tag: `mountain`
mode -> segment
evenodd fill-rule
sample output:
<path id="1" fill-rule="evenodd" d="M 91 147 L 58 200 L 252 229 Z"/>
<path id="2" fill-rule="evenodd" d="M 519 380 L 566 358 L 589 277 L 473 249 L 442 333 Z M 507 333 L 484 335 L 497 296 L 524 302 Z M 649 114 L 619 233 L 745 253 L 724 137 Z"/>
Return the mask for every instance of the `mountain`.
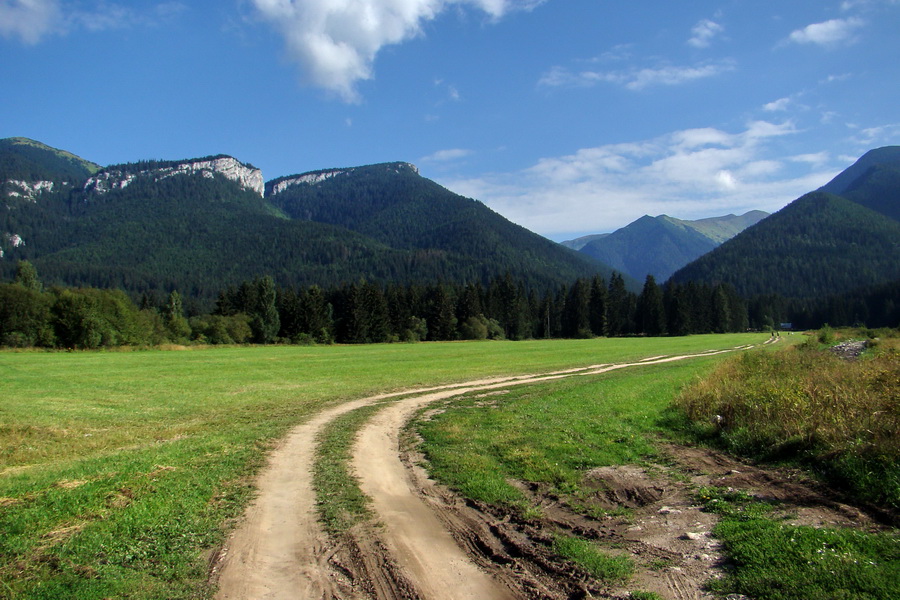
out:
<path id="1" fill-rule="evenodd" d="M 608 235 L 583 237 L 563 244 L 576 249 L 638 280 L 643 280 L 649 273 L 658 281 L 663 281 L 680 268 L 713 249 L 728 239 L 767 216 L 763 211 L 752 211 L 740 216 L 730 215 L 693 221 L 680 220 L 664 215 L 655 217 L 645 216 Z"/>
<path id="2" fill-rule="evenodd" d="M 612 270 L 507 221 L 477 201 L 463 198 L 420 176 L 413 165 L 393 163 L 302 174 L 265 183 L 259 169 L 224 155 L 174 161 L 148 161 L 102 167 L 35 142 L 21 143 L 3 140 L 0 146 L 0 181 L 5 186 L 0 207 L 0 278 L 10 279 L 18 259 L 33 262 L 45 283 L 122 288 L 133 293 L 166 293 L 174 288 L 188 296 L 209 300 L 224 288 L 269 273 L 280 285 L 333 285 L 363 279 L 375 282 L 483 281 L 507 273 L 536 285 L 555 285 L 600 272 L 608 277 Z M 17 190 L 28 188 L 27 198 Z"/>
<path id="3" fill-rule="evenodd" d="M 518 279 L 533 283 L 573 279 L 598 270 L 608 279 L 612 270 L 510 222 L 480 202 L 456 194 L 432 181 L 420 176 L 416 167 L 408 163 L 396 162 L 344 169 L 333 169 L 280 178 L 267 184 L 267 199 L 292 219 L 307 220 L 345 228 L 391 247 L 419 255 L 423 253 L 440 254 L 459 264 L 467 280 L 484 280 L 494 274 L 508 271 Z"/>
<path id="4" fill-rule="evenodd" d="M 44 192 L 58 191 L 72 187 L 100 169 L 100 166 L 67 152 L 55 149 L 27 138 L 16 137 L 0 139 L 0 195 L 8 204 L 16 200 L 31 201 Z"/>
<path id="5" fill-rule="evenodd" d="M 900 220 L 900 146 L 889 146 L 869 151 L 852 165 L 819 190 L 842 196 L 896 220 Z"/>
<path id="6" fill-rule="evenodd" d="M 817 298 L 900 279 L 900 223 L 853 201 L 818 190 L 806 195 L 676 272 L 671 279 L 675 282 L 729 282 L 743 297 L 770 294 L 799 298 Z"/>
<path id="7" fill-rule="evenodd" d="M 900 146 L 873 149 L 820 189 L 805 195 L 672 275 L 672 281 L 728 282 L 744 296 L 775 294 L 797 298 L 819 298 L 852 292 L 863 287 L 883 285 L 900 279 Z"/>
<path id="8" fill-rule="evenodd" d="M 900 146 L 887 146 L 868 151 L 852 165 L 843 171 L 818 190 L 837 195 L 842 195 L 859 179 L 865 175 L 871 168 L 883 165 L 896 166 L 900 165 Z"/>
<path id="9" fill-rule="evenodd" d="M 607 233 L 602 233 L 600 234 L 592 234 L 561 242 L 560 244 L 573 250 L 580 251 L 584 246 L 593 241 L 603 238 L 611 234 Z"/>
<path id="10" fill-rule="evenodd" d="M 706 236 L 719 244 L 723 243 L 749 227 L 754 225 L 770 214 L 759 210 L 754 210 L 741 215 L 730 214 L 722 217 L 716 217 L 690 221 L 679 221 Z"/>

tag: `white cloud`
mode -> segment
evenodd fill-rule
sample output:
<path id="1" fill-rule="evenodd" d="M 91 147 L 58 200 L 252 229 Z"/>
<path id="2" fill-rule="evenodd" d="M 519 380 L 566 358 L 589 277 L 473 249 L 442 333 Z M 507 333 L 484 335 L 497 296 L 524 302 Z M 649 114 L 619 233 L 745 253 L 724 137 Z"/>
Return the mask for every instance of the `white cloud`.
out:
<path id="1" fill-rule="evenodd" d="M 692 28 L 692 36 L 687 43 L 696 48 L 706 48 L 710 46 L 713 39 L 725 30 L 720 24 L 708 19 L 703 19 Z"/>
<path id="2" fill-rule="evenodd" d="M 98 32 L 122 28 L 136 24 L 148 24 L 160 19 L 167 19 L 187 10 L 187 6 L 180 2 L 161 2 L 143 14 L 136 12 L 132 7 L 100 0 L 90 3 L 64 3 L 59 0 L 0 0 L 0 36 L 11 38 L 17 37 L 26 44 L 36 44 L 52 34 L 64 34 L 74 31 Z"/>
<path id="3" fill-rule="evenodd" d="M 96 32 L 117 29 L 133 24 L 139 20 L 132 10 L 119 5 L 99 2 L 93 10 L 87 11 L 83 10 L 75 11 L 67 18 L 73 27 L 85 29 L 92 32 Z"/>
<path id="4" fill-rule="evenodd" d="M 803 163 L 815 166 L 821 166 L 827 164 L 831 159 L 830 154 L 825 151 L 821 151 L 823 152 L 802 154 L 789 157 L 787 159 L 796 162 Z"/>
<path id="5" fill-rule="evenodd" d="M 865 9 L 883 4 L 884 5 L 893 6 L 900 5 L 900 0 L 846 0 L 840 4 L 841 10 L 846 11 L 852 10 L 860 8 Z"/>
<path id="6" fill-rule="evenodd" d="M 299 64 L 312 84 L 336 93 L 347 102 L 359 101 L 356 83 L 373 78 L 373 67 L 376 56 L 383 47 L 403 42 L 421 35 L 423 23 L 434 19 L 446 8 L 453 5 L 471 5 L 481 10 L 494 20 L 513 10 L 529 10 L 545 0 L 252 0 L 258 11 L 284 38 L 290 59 Z"/>
<path id="7" fill-rule="evenodd" d="M 768 103 L 763 106 L 763 110 L 769 112 L 775 112 L 786 111 L 791 103 L 791 98 L 785 97 Z"/>
<path id="8" fill-rule="evenodd" d="M 0 2 L 0 35 L 6 38 L 18 38 L 26 44 L 36 44 L 47 35 L 60 31 L 63 25 L 62 14 L 57 0 L 11 0 Z"/>
<path id="9" fill-rule="evenodd" d="M 860 129 L 854 140 L 857 144 L 864 148 L 869 149 L 886 145 L 896 145 L 900 144 L 900 123 L 887 124 Z"/>
<path id="10" fill-rule="evenodd" d="M 741 132 L 729 132 L 714 128 L 689 129 L 634 143 L 607 145 L 582 149 L 570 155 L 542 159 L 529 168 L 517 172 L 488 174 L 477 178 L 442 181 L 449 189 L 481 200 L 511 220 L 539 233 L 560 239 L 569 234 L 610 231 L 623 226 L 646 214 L 663 214 L 690 219 L 744 212 L 755 209 L 774 211 L 800 196 L 819 187 L 836 175 L 837 170 L 828 168 L 828 155 L 777 156 L 777 139 L 800 133 L 791 122 L 754 121 L 746 124 Z"/>
<path id="11" fill-rule="evenodd" d="M 814 44 L 826 46 L 830 46 L 853 41 L 853 33 L 865 24 L 861 19 L 854 17 L 845 19 L 835 19 L 809 25 L 804 28 L 793 31 L 788 38 L 791 42 L 803 44 Z"/>
<path id="12" fill-rule="evenodd" d="M 445 150 L 440 150 L 428 156 L 421 158 L 420 162 L 430 163 L 455 161 L 469 156 L 472 152 L 466 149 L 443 149 Z"/>
<path id="13" fill-rule="evenodd" d="M 551 87 L 588 87 L 603 83 L 609 83 L 622 86 L 628 89 L 637 91 L 648 87 L 662 85 L 671 86 L 684 84 L 696 80 L 717 76 L 735 69 L 734 61 L 722 60 L 715 62 L 706 62 L 691 66 L 662 65 L 646 68 L 637 68 L 615 71 L 588 71 L 574 72 L 562 67 L 554 67 L 540 78 L 539 85 Z"/>

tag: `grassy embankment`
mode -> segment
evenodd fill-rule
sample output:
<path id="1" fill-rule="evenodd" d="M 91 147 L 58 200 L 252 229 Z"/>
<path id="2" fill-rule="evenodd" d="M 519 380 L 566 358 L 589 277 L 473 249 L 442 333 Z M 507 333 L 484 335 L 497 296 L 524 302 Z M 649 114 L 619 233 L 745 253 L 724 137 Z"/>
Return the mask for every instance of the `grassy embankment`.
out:
<path id="1" fill-rule="evenodd" d="M 775 353 L 750 353 L 722 364 L 710 377 L 692 386 L 679 396 L 675 405 L 687 418 L 687 429 L 698 438 L 745 457 L 809 469 L 847 497 L 888 510 L 896 516 L 900 510 L 900 339 L 879 339 L 868 352 L 857 360 L 841 360 L 826 349 L 837 341 L 827 328 L 803 344 Z M 897 532 L 871 534 L 850 529 L 788 527 L 769 516 L 774 507 L 747 497 L 716 489 L 699 491 L 699 499 L 722 517 L 714 533 L 723 540 L 736 568 L 728 577 L 713 584 L 720 592 L 739 592 L 759 599 L 832 598 L 887 599 L 900 597 L 900 537 Z"/>
<path id="2" fill-rule="evenodd" d="M 0 598 L 198 598 L 211 594 L 206 583 L 207 555 L 223 540 L 228 520 L 238 516 L 252 493 L 252 478 L 276 439 L 326 405 L 387 391 L 500 375 L 520 374 L 733 346 L 760 338 L 744 336 L 697 336 L 680 339 L 550 341 L 313 347 L 221 348 L 173 352 L 0 353 L 0 379 L 3 383 L 0 426 Z"/>
<path id="3" fill-rule="evenodd" d="M 898 421 L 900 414 L 898 355 L 884 341 L 877 355 L 851 364 L 807 347 L 748 353 L 723 361 L 713 358 L 659 367 L 642 367 L 640 372 L 616 371 L 589 382 L 569 380 L 512 391 L 487 405 L 475 397 L 449 403 L 446 411 L 418 424 L 433 474 L 469 497 L 527 514 L 536 510 L 510 480 L 539 483 L 575 507 L 592 493 L 583 486 L 585 471 L 598 466 L 643 463 L 657 459 L 654 439 L 698 435 L 708 440 L 711 428 L 717 429 L 733 451 L 775 449 L 782 458 L 789 447 L 800 451 L 794 462 L 830 473 L 848 490 L 869 490 L 868 498 L 892 505 L 896 496 Z M 873 534 L 859 531 L 790 526 L 772 514 L 772 507 L 719 489 L 697 490 L 697 500 L 723 515 L 714 533 L 723 540 L 736 567 L 732 575 L 714 584 L 717 592 L 741 592 L 760 600 L 819 598 L 888 599 L 900 597 L 900 537 L 894 532 Z M 600 548 L 578 541 L 556 549 L 590 569 Z M 673 430 L 672 403 L 676 390 L 685 388 L 679 402 L 699 424 L 686 430 L 684 417 Z M 627 568 L 611 569 L 597 571 L 611 580 L 627 576 Z M 705 377 L 715 363 L 722 364 L 712 375 Z M 571 549 L 587 553 L 579 559 Z"/>

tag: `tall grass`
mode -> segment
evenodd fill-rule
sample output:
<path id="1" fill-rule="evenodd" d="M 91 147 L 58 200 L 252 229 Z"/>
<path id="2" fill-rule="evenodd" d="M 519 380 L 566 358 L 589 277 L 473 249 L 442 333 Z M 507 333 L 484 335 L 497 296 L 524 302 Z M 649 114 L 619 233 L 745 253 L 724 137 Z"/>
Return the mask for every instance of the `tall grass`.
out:
<path id="1" fill-rule="evenodd" d="M 797 461 L 814 469 L 858 497 L 894 508 L 900 508 L 900 352 L 891 344 L 884 344 L 873 354 L 857 360 L 843 360 L 810 344 L 801 344 L 776 352 L 747 353 L 725 362 L 710 376 L 686 389 L 676 400 L 676 404 L 688 417 L 691 429 L 698 435 L 715 441 L 734 453 L 760 459 Z"/>

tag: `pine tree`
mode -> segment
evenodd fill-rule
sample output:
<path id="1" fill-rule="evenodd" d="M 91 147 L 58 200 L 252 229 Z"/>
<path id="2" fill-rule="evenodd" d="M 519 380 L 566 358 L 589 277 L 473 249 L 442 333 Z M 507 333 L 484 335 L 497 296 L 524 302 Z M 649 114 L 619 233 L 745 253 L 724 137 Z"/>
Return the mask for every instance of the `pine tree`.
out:
<path id="1" fill-rule="evenodd" d="M 41 292 L 43 287 L 38 277 L 36 268 L 27 260 L 17 262 L 16 274 L 13 283 L 34 291 Z"/>
<path id="2" fill-rule="evenodd" d="M 591 332 L 596 336 L 604 336 L 608 335 L 607 315 L 608 305 L 608 291 L 605 280 L 599 275 L 592 277 L 590 292 L 590 302 L 589 307 Z"/>
<path id="3" fill-rule="evenodd" d="M 280 329 L 280 318 L 277 307 L 277 294 L 275 284 L 271 276 L 265 276 L 256 279 L 253 283 L 255 290 L 255 304 L 248 313 L 251 319 L 250 324 L 254 341 L 258 343 L 266 344 L 274 342 Z"/>
<path id="4" fill-rule="evenodd" d="M 665 314 L 662 293 L 656 283 L 653 275 L 647 274 L 645 282 L 642 291 L 637 301 L 638 311 L 638 315 L 641 331 L 648 336 L 658 336 L 663 334 L 666 329 Z"/>

